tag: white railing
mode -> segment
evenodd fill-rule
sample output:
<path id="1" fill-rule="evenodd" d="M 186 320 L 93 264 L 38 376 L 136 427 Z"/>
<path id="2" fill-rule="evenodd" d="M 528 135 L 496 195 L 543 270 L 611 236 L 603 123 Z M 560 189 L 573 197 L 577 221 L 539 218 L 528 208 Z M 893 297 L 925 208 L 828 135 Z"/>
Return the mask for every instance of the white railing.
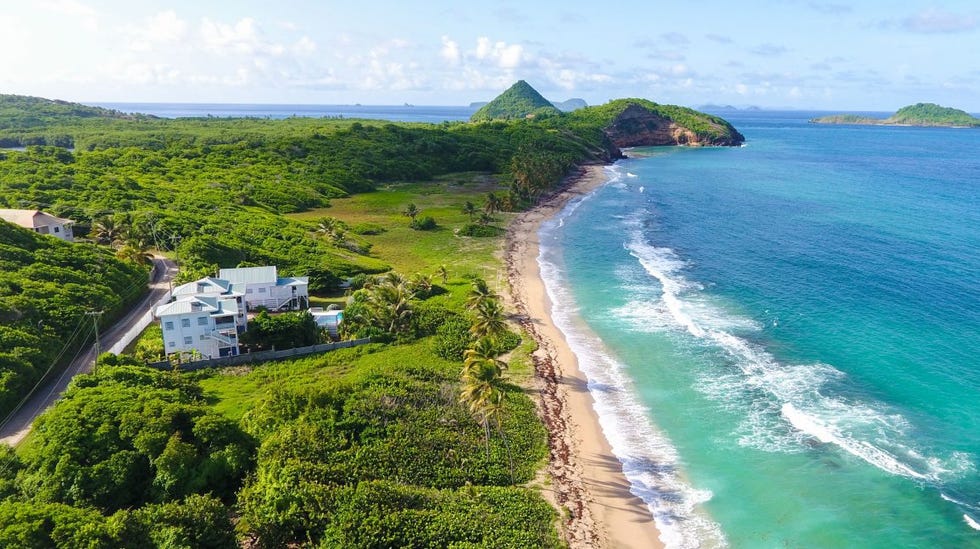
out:
<path id="1" fill-rule="evenodd" d="M 215 330 L 215 331 L 210 332 L 209 336 L 214 339 L 227 345 L 236 345 L 237 341 L 233 338 L 227 335 L 221 333 Z"/>

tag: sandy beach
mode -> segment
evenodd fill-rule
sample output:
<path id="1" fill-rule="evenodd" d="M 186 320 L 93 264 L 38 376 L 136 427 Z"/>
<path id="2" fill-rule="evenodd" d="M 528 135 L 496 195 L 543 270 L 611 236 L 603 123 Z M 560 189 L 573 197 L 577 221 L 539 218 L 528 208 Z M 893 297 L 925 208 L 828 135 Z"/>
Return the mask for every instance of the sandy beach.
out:
<path id="1" fill-rule="evenodd" d="M 554 215 L 571 199 L 589 192 L 606 182 L 607 178 L 602 166 L 584 166 L 564 182 L 562 190 L 532 210 L 519 215 L 508 228 L 505 262 L 507 266 L 511 305 L 520 323 L 538 342 L 538 349 L 533 356 L 536 372 L 534 389 L 538 394 L 539 411 L 549 429 L 550 473 L 554 500 L 560 508 L 568 509 L 563 522 L 565 537 L 572 548 L 652 548 L 664 547 L 646 503 L 629 492 L 629 484 L 601 429 L 587 385 L 587 380 L 579 369 L 576 357 L 551 319 L 551 305 L 538 267 L 540 224 Z"/>

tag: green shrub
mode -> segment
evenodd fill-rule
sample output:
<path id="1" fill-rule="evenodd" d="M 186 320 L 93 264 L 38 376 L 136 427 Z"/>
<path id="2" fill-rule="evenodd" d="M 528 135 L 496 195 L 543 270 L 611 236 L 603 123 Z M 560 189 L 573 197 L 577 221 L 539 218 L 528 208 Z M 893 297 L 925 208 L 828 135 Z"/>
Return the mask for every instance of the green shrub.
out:
<path id="1" fill-rule="evenodd" d="M 458 231 L 458 234 L 462 236 L 477 237 L 497 237 L 505 232 L 502 228 L 492 225 L 483 225 L 471 223 L 466 225 Z"/>
<path id="2" fill-rule="evenodd" d="M 384 227 L 377 223 L 363 222 L 354 225 L 350 227 L 350 231 L 356 234 L 364 236 L 367 235 L 380 235 L 387 231 Z"/>
<path id="3" fill-rule="evenodd" d="M 425 231 L 430 230 L 434 230 L 437 226 L 436 220 L 430 216 L 421 216 L 412 220 L 411 224 L 411 228 L 417 230 L 421 230 Z"/>
<path id="4" fill-rule="evenodd" d="M 453 312 L 441 305 L 427 302 L 421 302 L 414 307 L 411 321 L 413 330 L 416 336 L 420 338 L 436 334 L 438 329 L 448 321 L 453 318 L 461 316 L 457 313 Z"/>
<path id="5" fill-rule="evenodd" d="M 496 337 L 493 342 L 494 344 L 494 351 L 499 355 L 510 351 L 516 348 L 521 343 L 522 339 L 520 335 L 508 329 L 508 330 Z"/>
<path id="6" fill-rule="evenodd" d="M 462 361 L 465 350 L 470 346 L 473 340 L 470 331 L 470 322 L 464 317 L 459 315 L 449 318 L 437 328 L 434 351 L 439 356 L 447 360 L 456 361 Z"/>

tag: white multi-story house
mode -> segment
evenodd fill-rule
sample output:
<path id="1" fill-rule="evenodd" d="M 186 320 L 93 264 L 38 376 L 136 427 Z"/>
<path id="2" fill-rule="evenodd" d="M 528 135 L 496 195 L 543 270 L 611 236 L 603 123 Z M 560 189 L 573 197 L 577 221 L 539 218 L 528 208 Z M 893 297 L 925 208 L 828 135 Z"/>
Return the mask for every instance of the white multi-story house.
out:
<path id="1" fill-rule="evenodd" d="M 38 210 L 10 209 L 0 209 L 0 218 L 9 222 L 34 231 L 40 234 L 47 234 L 69 242 L 73 241 L 72 220 L 56 217 Z"/>
<path id="2" fill-rule="evenodd" d="M 206 358 L 213 358 L 237 355 L 239 349 L 238 334 L 245 329 L 247 320 L 240 310 L 238 297 L 202 294 L 186 296 L 156 308 L 155 315 L 160 320 L 166 354 L 196 351 Z"/>
<path id="3" fill-rule="evenodd" d="M 220 269 L 218 278 L 228 282 L 237 288 L 244 288 L 244 297 L 246 308 L 250 310 L 260 307 L 264 307 L 270 311 L 306 309 L 309 301 L 308 286 L 308 277 L 278 277 L 276 266 L 264 266 L 262 267 L 248 267 L 228 269 Z"/>
<path id="4" fill-rule="evenodd" d="M 244 304 L 245 287 L 240 284 L 236 285 L 228 281 L 211 277 L 207 277 L 175 287 L 171 292 L 173 302 L 197 296 L 206 297 L 219 297 L 223 299 L 234 298 L 238 305 L 238 316 L 235 323 L 243 329 L 246 325 L 246 308 Z"/>

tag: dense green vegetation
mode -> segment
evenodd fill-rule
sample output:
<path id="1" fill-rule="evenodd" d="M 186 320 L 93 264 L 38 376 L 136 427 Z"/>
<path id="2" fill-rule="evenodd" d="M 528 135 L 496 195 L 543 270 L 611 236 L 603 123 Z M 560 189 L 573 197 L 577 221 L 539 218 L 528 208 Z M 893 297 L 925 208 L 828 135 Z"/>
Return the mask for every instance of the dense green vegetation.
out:
<path id="1" fill-rule="evenodd" d="M 0 221 L 0 417 L 4 417 L 49 369 L 57 372 L 91 337 L 93 330 L 91 319 L 85 316 L 86 311 L 104 311 L 100 324 L 108 325 L 142 294 L 146 286 L 148 270 L 145 266 L 117 260 L 111 250 L 84 243 L 69 243 Z"/>
<path id="2" fill-rule="evenodd" d="M 596 130 L 600 131 L 611 126 L 624 111 L 631 106 L 641 108 L 654 115 L 671 121 L 690 130 L 695 134 L 708 141 L 729 141 L 740 143 L 744 138 L 732 125 L 722 118 L 697 111 L 686 107 L 659 104 L 645 99 L 627 98 L 610 101 L 605 104 L 578 109 L 564 116 L 558 121 L 549 120 L 545 123 L 555 124 L 578 135 L 594 140 Z"/>
<path id="3" fill-rule="evenodd" d="M 524 80 L 519 80 L 509 88 L 479 109 L 469 119 L 474 122 L 493 120 L 500 120 L 521 119 L 531 116 L 535 117 L 559 114 L 559 110 Z"/>
<path id="4" fill-rule="evenodd" d="M 95 373 L 77 377 L 65 397 L 38 421 L 33 437 L 19 455 L 0 451 L 0 542 L 9 547 L 234 547 L 231 516 L 238 517 L 237 532 L 266 548 L 305 543 L 312 547 L 559 547 L 554 510 L 534 492 L 519 486 L 531 480 L 546 454 L 543 429 L 535 416 L 533 404 L 519 389 L 502 381 L 493 385 L 497 409 L 490 423 L 473 415 L 471 403 L 459 400 L 460 362 L 438 359 L 425 340 L 400 346 L 375 345 L 344 350 L 309 359 L 268 364 L 249 371 L 207 371 L 192 375 L 155 371 L 106 354 Z"/>
<path id="5" fill-rule="evenodd" d="M 75 220 L 79 235 L 107 219 L 127 227 L 145 244 L 174 253 L 182 263 L 185 280 L 242 263 L 278 265 L 284 274 L 309 274 L 313 289 L 330 289 L 342 278 L 361 272 L 381 272 L 389 266 L 364 250 L 353 250 L 327 238 L 311 238 L 316 226 L 284 218 L 280 214 L 330 206 L 332 199 L 377 189 L 380 185 L 401 181 L 423 181 L 448 173 L 473 170 L 507 174 L 516 160 L 528 156 L 553 156 L 560 167 L 539 180 L 554 184 L 554 174 L 576 162 L 598 159 L 605 151 L 598 133 L 589 141 L 527 121 L 509 123 L 421 125 L 307 119 L 273 120 L 179 120 L 75 119 L 41 128 L 37 132 L 55 131 L 71 135 L 76 151 L 44 146 L 0 153 L 0 207 L 36 207 Z M 528 199 L 528 193 L 517 194 L 509 204 L 513 208 Z M 420 228 L 435 228 L 430 221 L 421 219 Z"/>
<path id="6" fill-rule="evenodd" d="M 980 127 L 980 119 L 974 117 L 962 110 L 945 107 L 931 103 L 918 103 L 900 109 L 893 115 L 885 119 L 881 119 L 858 115 L 845 114 L 828 116 L 812 119 L 812 123 L 829 124 L 884 125 L 930 126 L 973 127 Z"/>
<path id="7" fill-rule="evenodd" d="M 60 125 L 68 121 L 79 121 L 92 118 L 111 119 L 124 119 L 149 118 L 145 115 L 128 115 L 117 111 L 56 100 L 51 100 L 35 97 L 0 94 L 0 130 L 4 135 L 0 140 L 0 147 L 13 147 L 43 144 L 66 146 L 71 146 L 72 141 L 68 133 L 48 133 L 44 135 L 35 134 L 36 130 L 53 124 Z"/>
<path id="8" fill-rule="evenodd" d="M 209 410 L 196 383 L 171 372 L 158 372 L 147 368 L 122 364 L 109 354 L 95 373 L 77 377 L 58 405 L 37 420 L 30 443 L 19 456 L 8 450 L 0 451 L 0 546 L 18 547 L 233 547 L 235 539 L 228 509 L 246 473 L 253 467 L 255 443 L 234 422 Z"/>

